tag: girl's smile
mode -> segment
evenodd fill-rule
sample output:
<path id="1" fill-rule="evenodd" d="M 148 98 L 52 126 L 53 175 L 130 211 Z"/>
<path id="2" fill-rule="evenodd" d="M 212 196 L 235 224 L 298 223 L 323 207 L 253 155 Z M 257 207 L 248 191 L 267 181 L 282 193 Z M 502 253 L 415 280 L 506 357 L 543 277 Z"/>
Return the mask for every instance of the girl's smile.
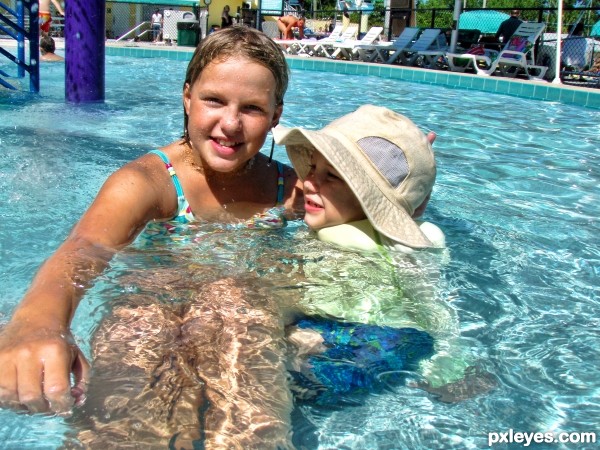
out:
<path id="1" fill-rule="evenodd" d="M 264 66 L 240 57 L 231 57 L 224 60 L 218 60 L 207 65 L 200 76 L 192 86 L 186 85 L 184 92 L 184 105 L 189 118 L 188 129 L 192 148 L 201 154 L 202 162 L 217 172 L 231 172 L 241 167 L 260 151 L 269 130 L 277 124 L 282 111 L 282 105 L 276 105 L 273 74 Z M 243 72 L 237 69 L 243 64 Z"/>

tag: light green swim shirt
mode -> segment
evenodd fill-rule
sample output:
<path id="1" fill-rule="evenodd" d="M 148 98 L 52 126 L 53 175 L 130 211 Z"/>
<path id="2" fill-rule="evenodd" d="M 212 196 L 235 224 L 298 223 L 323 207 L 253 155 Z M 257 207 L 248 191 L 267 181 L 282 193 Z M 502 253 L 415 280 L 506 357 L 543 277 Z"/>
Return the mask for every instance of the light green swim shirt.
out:
<path id="1" fill-rule="evenodd" d="M 460 326 L 457 313 L 449 300 L 440 297 L 438 287 L 443 280 L 440 272 L 449 257 L 447 249 L 441 248 L 431 251 L 417 251 L 408 253 L 384 242 L 376 236 L 375 232 L 361 221 L 358 228 L 353 224 L 321 230 L 317 233 L 306 231 L 296 237 L 303 240 L 303 250 L 304 262 L 301 269 L 304 278 L 300 281 L 301 297 L 299 304 L 300 312 L 309 315 L 328 317 L 339 320 L 400 328 L 410 327 L 428 332 L 435 339 L 436 353 L 431 359 L 422 363 L 421 373 L 434 387 L 461 379 L 471 360 L 470 350 L 460 338 Z M 431 223 L 432 241 L 444 246 L 443 232 Z M 357 234 L 347 227 L 357 228 Z M 343 245 L 344 238 L 351 245 Z M 323 238 L 327 243 L 314 238 Z"/>

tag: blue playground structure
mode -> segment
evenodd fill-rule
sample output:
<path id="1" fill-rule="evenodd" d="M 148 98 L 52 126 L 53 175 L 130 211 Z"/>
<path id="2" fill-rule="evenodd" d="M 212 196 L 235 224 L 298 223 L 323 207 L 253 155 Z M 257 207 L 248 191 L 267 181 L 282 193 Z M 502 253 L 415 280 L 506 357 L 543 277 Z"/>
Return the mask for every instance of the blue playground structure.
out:
<path id="1" fill-rule="evenodd" d="M 66 100 L 73 103 L 104 102 L 105 90 L 105 0 L 68 0 L 65 5 L 65 92 Z M 17 56 L 0 47 L 0 54 L 17 65 L 17 76 L 22 78 L 28 72 L 30 79 L 30 92 L 39 93 L 39 36 L 40 38 L 38 0 L 17 0 L 15 11 L 0 1 L 0 29 L 17 43 Z M 9 89 L 17 89 L 10 81 L 10 75 L 0 70 L 0 85 Z M 26 53 L 26 42 L 30 44 Z"/>
<path id="2" fill-rule="evenodd" d="M 16 6 L 16 11 L 11 9 L 5 4 L 0 1 L 0 29 L 17 43 L 17 56 L 0 47 L 0 54 L 12 61 L 17 65 L 17 78 L 23 78 L 26 71 L 29 75 L 31 92 L 39 92 L 39 25 L 38 4 L 37 0 L 33 1 L 29 0 L 18 0 Z M 17 90 L 16 86 L 9 82 L 10 75 L 0 69 L 0 85 L 8 89 Z M 26 55 L 25 46 L 27 41 L 29 45 L 28 61 L 26 61 Z M 16 22 L 12 19 L 16 18 Z"/>

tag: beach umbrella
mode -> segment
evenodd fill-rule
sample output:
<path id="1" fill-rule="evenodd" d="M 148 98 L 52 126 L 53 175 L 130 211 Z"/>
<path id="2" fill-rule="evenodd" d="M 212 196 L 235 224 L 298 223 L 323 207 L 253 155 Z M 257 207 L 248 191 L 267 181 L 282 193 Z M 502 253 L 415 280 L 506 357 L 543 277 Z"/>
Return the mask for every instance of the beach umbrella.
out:
<path id="1" fill-rule="evenodd" d="M 458 29 L 477 29 L 486 34 L 496 33 L 501 23 L 505 20 L 509 18 L 509 15 L 495 10 L 475 10 L 464 12 L 460 15 Z"/>
<path id="2" fill-rule="evenodd" d="M 590 33 L 590 36 L 593 37 L 600 37 L 600 21 L 599 21 L 594 24 Z"/>

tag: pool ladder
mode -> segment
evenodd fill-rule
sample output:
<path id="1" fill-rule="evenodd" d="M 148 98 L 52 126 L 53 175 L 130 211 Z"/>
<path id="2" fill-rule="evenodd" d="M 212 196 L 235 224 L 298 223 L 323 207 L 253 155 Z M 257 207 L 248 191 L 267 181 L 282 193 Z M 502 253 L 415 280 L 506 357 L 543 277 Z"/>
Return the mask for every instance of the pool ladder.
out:
<path id="1" fill-rule="evenodd" d="M 30 92 L 39 93 L 40 82 L 39 77 L 39 27 L 38 4 L 38 0 L 17 0 L 15 12 L 0 0 L 0 30 L 11 38 L 17 41 L 17 56 L 15 56 L 0 46 L 0 55 L 2 55 L 17 65 L 17 78 L 23 78 L 26 71 L 29 75 L 29 80 Z M 13 77 L 0 69 L 0 86 L 13 90 L 18 89 L 8 79 Z M 25 45 L 25 40 L 29 40 L 29 47 L 28 58 L 26 58 Z"/>

